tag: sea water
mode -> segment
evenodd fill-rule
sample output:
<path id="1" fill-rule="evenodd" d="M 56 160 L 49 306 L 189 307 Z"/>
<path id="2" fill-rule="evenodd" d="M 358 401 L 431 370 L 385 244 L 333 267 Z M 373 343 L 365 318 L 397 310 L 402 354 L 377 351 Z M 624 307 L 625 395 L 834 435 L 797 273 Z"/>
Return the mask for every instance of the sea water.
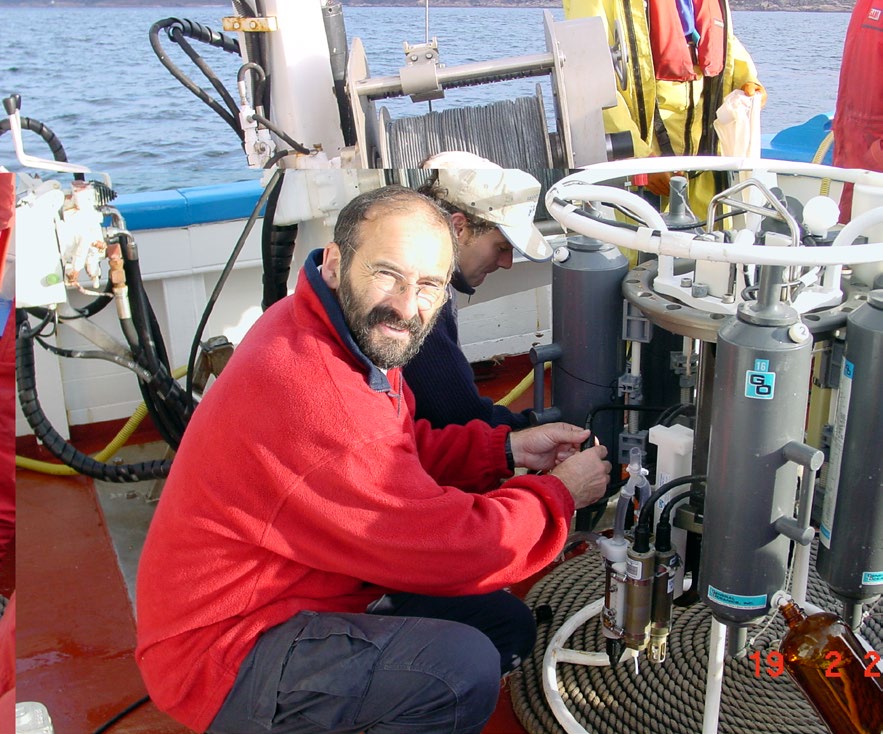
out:
<path id="1" fill-rule="evenodd" d="M 184 88 L 161 64 L 149 45 L 148 30 L 154 22 L 169 17 L 188 18 L 220 31 L 222 18 L 232 13 L 227 5 L 212 7 L 4 7 L 0 35 L 0 96 L 22 95 L 22 114 L 46 124 L 60 139 L 70 161 L 110 175 L 114 188 L 123 193 L 220 183 L 259 177 L 248 168 L 237 136 L 218 115 Z M 734 29 L 752 57 L 770 97 L 761 121 L 766 134 L 804 121 L 816 113 L 833 111 L 848 13 L 770 12 L 734 12 Z M 441 59 L 447 66 L 545 52 L 542 8 L 433 8 L 429 12 L 429 37 L 438 39 Z M 402 42 L 421 43 L 426 39 L 426 16 L 423 8 L 344 8 L 348 36 L 362 38 L 372 77 L 393 74 L 404 64 Z M 533 95 L 538 78 L 451 90 L 433 108 L 487 103 L 506 98 Z M 194 42 L 194 46 L 212 67 L 238 103 L 235 74 L 241 61 L 238 56 Z M 163 49 L 200 86 L 214 93 L 208 81 L 163 34 Z M 425 113 L 428 106 L 403 99 L 387 101 L 392 117 Z M 0 137 L 0 164 L 17 171 L 10 134 Z M 52 157 L 48 148 L 36 134 L 25 133 L 26 152 L 39 157 Z M 547 80 L 540 83 L 550 118 L 552 94 Z M 564 19 L 561 9 L 553 9 L 555 19 Z"/>

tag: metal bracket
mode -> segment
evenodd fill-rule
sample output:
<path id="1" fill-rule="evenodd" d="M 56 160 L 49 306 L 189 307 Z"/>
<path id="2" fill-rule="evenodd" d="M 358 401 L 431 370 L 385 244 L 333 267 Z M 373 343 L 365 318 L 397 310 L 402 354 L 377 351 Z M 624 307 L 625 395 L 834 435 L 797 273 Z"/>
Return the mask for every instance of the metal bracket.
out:
<path id="1" fill-rule="evenodd" d="M 698 371 L 698 364 L 699 360 L 697 352 L 692 352 L 689 356 L 681 352 L 670 352 L 670 369 L 677 375 L 679 375 L 679 385 L 683 388 L 696 386 L 696 375 Z"/>
<path id="2" fill-rule="evenodd" d="M 617 388 L 619 396 L 628 395 L 633 396 L 633 402 L 639 402 L 642 397 L 642 377 L 639 375 L 634 375 L 629 373 L 625 373 L 618 379 Z"/>
<path id="3" fill-rule="evenodd" d="M 652 324 L 643 312 L 634 304 L 627 301 L 623 301 L 622 339 L 625 341 L 632 341 L 642 343 L 650 343 L 652 336 Z"/>
<path id="4" fill-rule="evenodd" d="M 222 18 L 222 29 L 225 31 L 248 32 L 273 32 L 278 30 L 278 24 L 276 16 L 264 17 L 242 17 L 234 16 Z"/>
<path id="5" fill-rule="evenodd" d="M 444 92 L 438 78 L 439 56 L 437 39 L 435 37 L 429 42 L 412 46 L 404 41 L 403 46 L 407 64 L 399 70 L 402 90 L 404 94 L 410 95 L 412 102 L 421 102 L 444 98 Z"/>
<path id="6" fill-rule="evenodd" d="M 201 352 L 194 367 L 193 384 L 194 390 L 200 393 L 204 391 L 210 376 L 218 377 L 232 356 L 234 348 L 231 342 L 224 336 L 210 337 L 207 341 L 201 343 Z"/>

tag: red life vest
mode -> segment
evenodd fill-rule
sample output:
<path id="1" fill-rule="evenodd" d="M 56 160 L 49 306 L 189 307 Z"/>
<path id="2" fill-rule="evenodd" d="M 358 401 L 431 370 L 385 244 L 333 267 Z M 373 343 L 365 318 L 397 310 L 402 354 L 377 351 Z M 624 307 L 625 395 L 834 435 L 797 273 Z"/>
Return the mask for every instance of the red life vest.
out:
<path id="1" fill-rule="evenodd" d="M 691 81 L 703 76 L 717 76 L 723 70 L 725 59 L 726 29 L 720 0 L 693 0 L 693 16 L 692 20 L 699 37 L 698 44 L 688 42 L 676 0 L 650 0 L 648 10 L 649 32 L 656 79 L 672 81 Z"/>

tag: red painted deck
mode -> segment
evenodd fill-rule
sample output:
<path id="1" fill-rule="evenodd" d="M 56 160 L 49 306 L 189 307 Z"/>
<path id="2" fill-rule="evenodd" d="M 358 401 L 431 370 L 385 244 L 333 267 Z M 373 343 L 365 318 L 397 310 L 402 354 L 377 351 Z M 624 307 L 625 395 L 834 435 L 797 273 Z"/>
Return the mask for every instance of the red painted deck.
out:
<path id="1" fill-rule="evenodd" d="M 90 734 L 116 714 L 146 694 L 134 661 L 135 628 L 133 613 L 103 513 L 92 480 L 82 477 L 58 477 L 19 469 L 16 474 L 17 506 L 17 701 L 39 701 L 47 707 L 57 734 Z M 114 734 L 182 734 L 188 731 L 147 702 L 108 730 Z M 478 371 L 480 391 L 496 400 L 503 396 L 530 371 L 530 363 L 524 356 Z M 504 690 L 497 710 L 485 731 L 489 734 L 524 734 Z M 73 441 L 82 451 L 95 452 L 108 442 L 119 426 L 105 426 L 106 433 L 92 428 L 87 442 L 74 436 Z M 19 440 L 18 452 L 35 458 L 48 459 L 30 440 Z M 512 407 L 519 410 L 531 404 L 533 394 L 529 389 Z M 136 435 L 135 441 L 157 440 L 148 429 Z"/>

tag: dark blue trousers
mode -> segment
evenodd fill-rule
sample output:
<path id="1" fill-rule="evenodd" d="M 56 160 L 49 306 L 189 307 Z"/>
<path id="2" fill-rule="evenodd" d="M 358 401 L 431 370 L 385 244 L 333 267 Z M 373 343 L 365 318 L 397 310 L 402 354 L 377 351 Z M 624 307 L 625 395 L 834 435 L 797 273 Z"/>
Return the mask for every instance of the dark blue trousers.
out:
<path id="1" fill-rule="evenodd" d="M 536 631 L 532 613 L 520 600 L 505 591 L 485 595 L 443 598 L 404 594 L 387 595 L 372 604 L 366 614 L 302 612 L 262 635 L 243 663 L 233 687 L 208 731 L 214 734 L 292 734 L 367 732 L 374 734 L 478 734 L 492 714 L 498 698 L 501 676 L 515 668 L 533 647 Z"/>

